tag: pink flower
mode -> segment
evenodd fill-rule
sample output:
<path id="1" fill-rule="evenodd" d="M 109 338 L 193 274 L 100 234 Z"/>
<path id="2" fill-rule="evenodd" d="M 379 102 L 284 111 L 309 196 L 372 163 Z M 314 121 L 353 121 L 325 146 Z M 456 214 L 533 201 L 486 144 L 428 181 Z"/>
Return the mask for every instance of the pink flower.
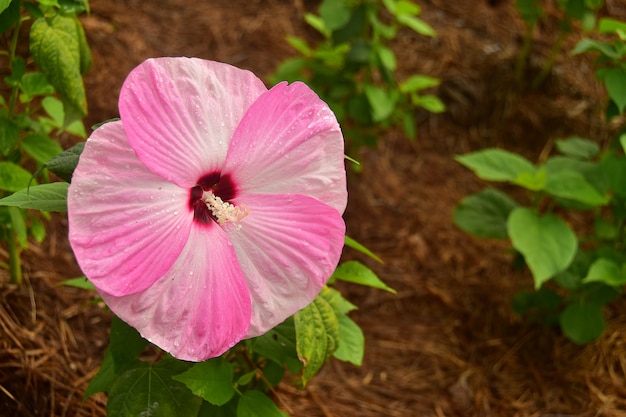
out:
<path id="1" fill-rule="evenodd" d="M 345 226 L 342 216 L 347 201 L 342 134 L 333 113 L 306 85 L 281 83 L 269 90 L 252 73 L 221 63 L 191 58 L 162 58 L 145 61 L 131 72 L 120 91 L 119 109 L 122 121 L 108 123 L 95 130 L 87 141 L 68 192 L 69 239 L 79 264 L 114 313 L 136 329 L 147 339 L 179 359 L 197 361 L 218 356 L 243 339 L 261 335 L 310 303 L 322 288 L 337 265 L 343 245 Z"/>

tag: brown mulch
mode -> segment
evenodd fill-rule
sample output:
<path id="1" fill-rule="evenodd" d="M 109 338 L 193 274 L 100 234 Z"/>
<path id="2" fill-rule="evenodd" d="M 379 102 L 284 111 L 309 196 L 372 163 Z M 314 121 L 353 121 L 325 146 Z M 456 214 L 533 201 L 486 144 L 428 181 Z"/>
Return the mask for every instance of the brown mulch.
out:
<path id="1" fill-rule="evenodd" d="M 510 300 L 518 290 L 533 288 L 529 273 L 514 269 L 505 242 L 483 241 L 469 237 L 452 225 L 452 208 L 464 196 L 485 186 L 452 159 L 453 155 L 490 146 L 503 146 L 537 160 L 553 138 L 576 134 L 606 143 L 615 126 L 607 129 L 600 117 L 603 93 L 594 78 L 588 57 L 561 58 L 545 85 L 537 91 L 517 90 L 513 81 L 513 69 L 524 28 L 512 7 L 514 1 L 422 0 L 423 16 L 438 32 L 437 39 L 428 39 L 403 30 L 395 43 L 402 78 L 416 72 L 442 78 L 438 92 L 450 109 L 443 115 L 420 113 L 419 138 L 412 143 L 395 131 L 381 138 L 377 149 L 364 149 L 358 156 L 364 170 L 349 175 L 350 199 L 346 217 L 349 234 L 384 258 L 383 265 L 364 259 L 398 295 L 343 284 L 340 288 L 360 309 L 352 315 L 366 334 L 366 354 L 362 368 L 333 361 L 302 392 L 282 383 L 277 395 L 279 403 L 294 417 L 453 416 L 626 416 L 626 303 L 622 299 L 607 308 L 608 327 L 601 339 L 586 346 L 575 345 L 553 330 L 521 320 L 511 312 Z M 91 293 L 57 285 L 60 281 L 80 275 L 66 240 L 66 223 L 62 216 L 54 216 L 47 241 L 24 252 L 26 283 L 20 288 L 10 287 L 0 275 L 0 416 L 105 416 L 106 400 L 102 394 L 83 402 L 82 395 L 91 377 L 96 373 L 107 342 L 109 317 L 101 305 L 91 303 Z M 124 76 L 141 61 L 150 56 L 187 55 L 228 62 L 265 77 L 293 52 L 283 39 L 286 34 L 315 35 L 302 24 L 303 12 L 314 9 L 316 2 L 299 0 L 129 1 L 91 0 L 92 14 L 82 19 L 94 56 L 94 67 L 86 78 L 90 109 L 87 125 L 117 116 L 116 99 Z M 530 68 L 535 71 L 555 37 L 556 19 L 549 19 L 537 31 Z M 626 20 L 626 7 L 621 0 L 609 0 L 601 13 Z M 347 250 L 346 258 L 358 257 Z M 574 34 L 567 47 L 576 42 Z"/>

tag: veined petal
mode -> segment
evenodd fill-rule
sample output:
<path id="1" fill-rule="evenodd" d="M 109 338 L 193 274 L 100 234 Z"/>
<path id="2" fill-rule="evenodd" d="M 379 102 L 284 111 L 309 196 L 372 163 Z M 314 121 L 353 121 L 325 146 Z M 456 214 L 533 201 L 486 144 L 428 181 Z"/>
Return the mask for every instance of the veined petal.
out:
<path id="1" fill-rule="evenodd" d="M 128 143 L 121 122 L 110 122 L 98 128 L 87 141 L 68 191 L 69 240 L 82 270 L 98 289 L 117 296 L 129 294 L 144 290 L 170 268 L 181 251 L 187 240 L 193 220 L 193 213 L 188 205 L 189 192 L 163 179 L 146 168 L 137 158 Z"/>
<path id="2" fill-rule="evenodd" d="M 277 85 L 257 99 L 244 116 L 234 134 L 223 171 L 236 178 L 242 192 L 253 194 L 282 194 L 291 193 L 311 196 L 333 207 L 342 214 L 347 202 L 346 177 L 344 159 L 344 143 L 340 128 L 334 115 L 327 105 L 305 84 L 297 82 L 290 85 L 283 83 Z"/>
<path id="3" fill-rule="evenodd" d="M 240 341 L 246 335 L 250 323 L 251 301 L 247 286 L 232 245 L 221 228 L 193 227 L 187 244 L 171 269 L 149 288 L 139 293 L 123 297 L 115 297 L 101 293 L 103 299 L 116 315 L 139 331 L 142 336 L 180 360 L 201 361 L 220 355 Z"/>
<path id="4" fill-rule="evenodd" d="M 240 198 L 250 210 L 250 214 L 239 223 L 240 227 L 225 228 L 235 248 L 239 262 L 245 274 L 252 300 L 252 318 L 249 332 L 246 337 L 253 337 L 264 333 L 310 303 L 315 298 L 334 270 L 339 260 L 344 242 L 345 223 L 337 210 L 311 197 L 298 195 L 247 195 Z"/>
<path id="5" fill-rule="evenodd" d="M 226 64 L 194 58 L 151 58 L 134 69 L 126 79 L 120 93 L 119 110 L 130 144 L 147 167 L 164 178 L 185 188 L 193 187 L 201 176 L 221 169 L 232 135 L 243 115 L 256 98 L 267 90 L 262 82 L 252 73 Z"/>

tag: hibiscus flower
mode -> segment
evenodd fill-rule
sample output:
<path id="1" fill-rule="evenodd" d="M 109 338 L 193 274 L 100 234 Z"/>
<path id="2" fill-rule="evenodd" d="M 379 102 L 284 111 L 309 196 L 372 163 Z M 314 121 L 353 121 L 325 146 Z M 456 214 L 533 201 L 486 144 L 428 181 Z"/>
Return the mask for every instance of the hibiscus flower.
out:
<path id="1" fill-rule="evenodd" d="M 148 340 L 179 359 L 197 361 L 218 356 L 243 339 L 261 335 L 310 303 L 323 287 L 337 265 L 343 245 L 345 226 L 342 216 L 347 200 L 343 139 L 337 120 L 326 104 L 303 83 L 279 84 L 269 90 L 253 73 L 222 63 L 192 58 L 158 58 L 145 61 L 129 74 L 120 92 L 119 105 L 121 120 L 104 124 L 92 133 L 85 145 L 68 192 L 69 239 L 79 265 L 111 310 Z"/>

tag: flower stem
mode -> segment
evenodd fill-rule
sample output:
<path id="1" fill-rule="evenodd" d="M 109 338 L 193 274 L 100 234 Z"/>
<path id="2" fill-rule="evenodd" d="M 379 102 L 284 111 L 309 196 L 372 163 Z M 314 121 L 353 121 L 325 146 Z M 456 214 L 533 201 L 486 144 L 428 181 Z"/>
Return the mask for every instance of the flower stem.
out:
<path id="1" fill-rule="evenodd" d="M 20 285 L 22 281 L 22 274 L 21 257 L 20 259 L 21 252 L 21 248 L 17 240 L 17 236 L 14 230 L 9 228 L 8 238 L 7 245 L 8 243 L 9 262 L 10 282 L 14 284 Z"/>

